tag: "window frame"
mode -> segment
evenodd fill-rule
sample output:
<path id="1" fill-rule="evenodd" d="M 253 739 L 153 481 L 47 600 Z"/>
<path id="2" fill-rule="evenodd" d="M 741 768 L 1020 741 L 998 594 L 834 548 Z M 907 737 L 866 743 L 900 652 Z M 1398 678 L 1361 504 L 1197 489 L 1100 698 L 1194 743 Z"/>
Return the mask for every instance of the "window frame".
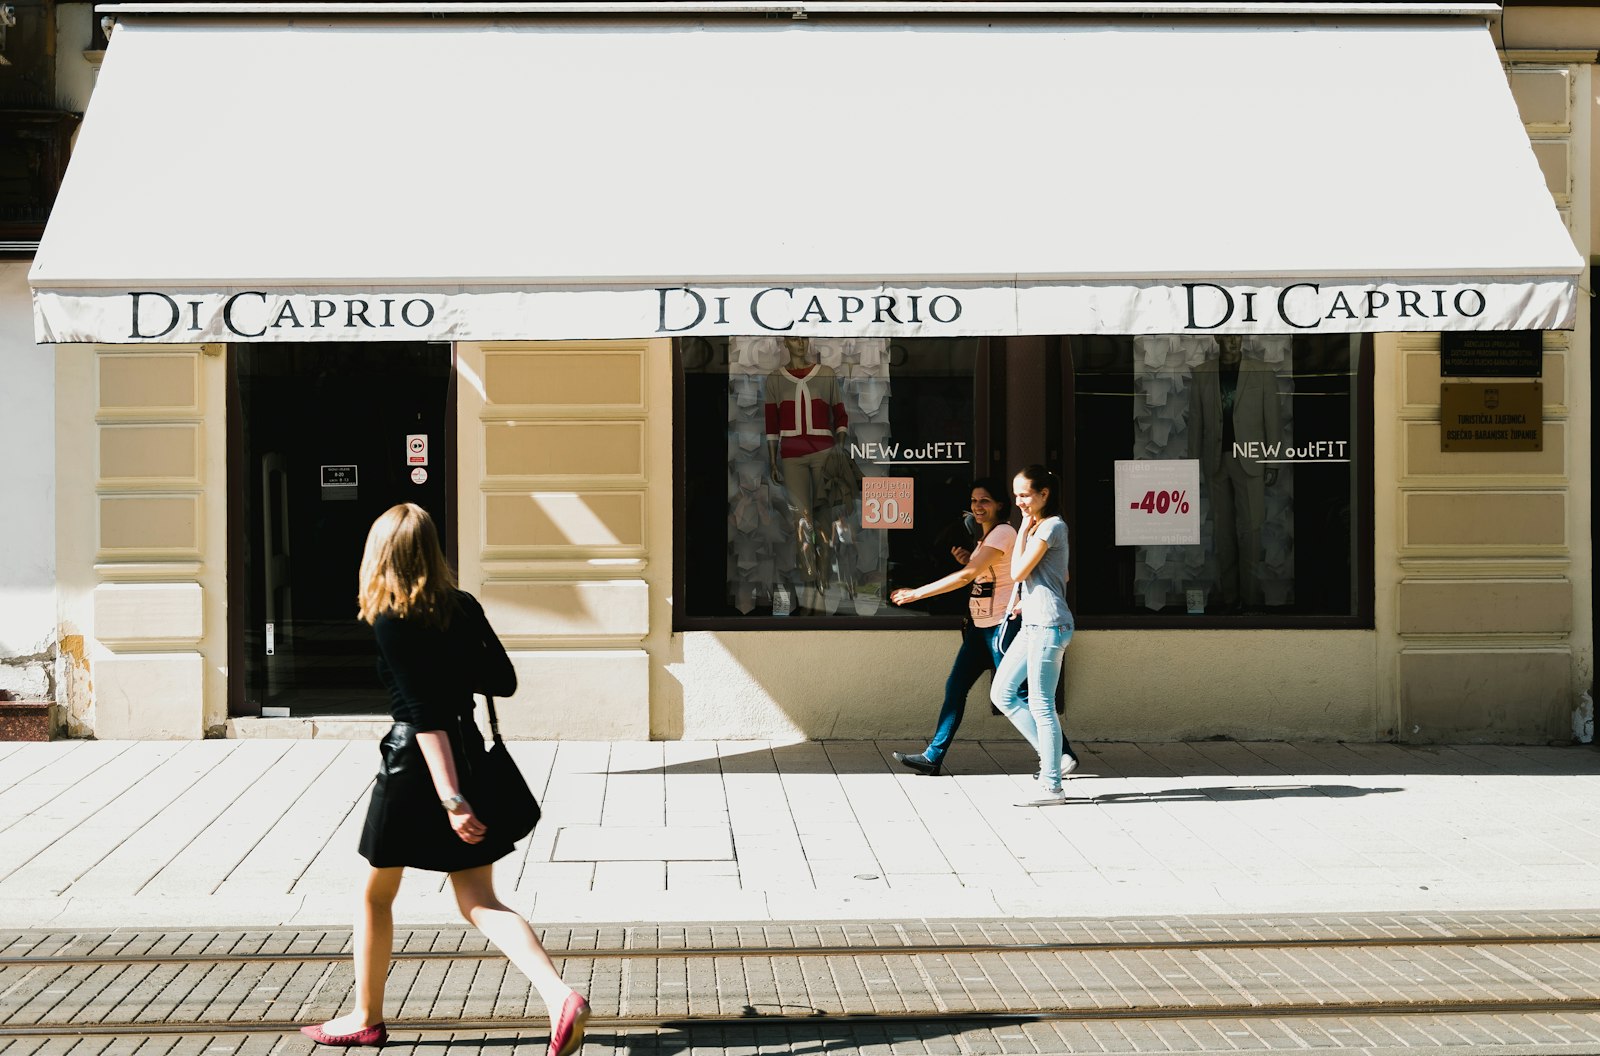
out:
<path id="1" fill-rule="evenodd" d="M 1356 612 L 1350 615 L 1273 617 L 1261 614 L 1150 614 L 1081 615 L 1077 603 L 1077 563 L 1082 555 L 1074 544 L 1069 552 L 1069 597 L 1079 630 L 1280 630 L 1373 629 L 1375 625 L 1374 398 L 1375 342 L 1372 334 L 1363 334 L 1354 382 L 1356 456 L 1352 488 L 1363 500 L 1353 521 Z M 1008 472 L 1013 460 L 1007 450 L 1007 417 L 1004 403 L 1008 390 L 1007 344 L 1015 345 L 1017 354 L 1042 358 L 1044 369 L 1033 389 L 1040 394 L 1041 411 L 1050 406 L 1062 409 L 1059 420 L 1046 423 L 1045 442 L 1056 444 L 1063 491 L 1063 510 L 1071 530 L 1078 516 L 1075 430 L 1065 428 L 1077 394 L 1071 334 L 980 339 L 974 374 L 974 477 Z M 681 337 L 672 340 L 672 501 L 673 523 L 671 631 L 949 631 L 962 627 L 960 615 L 895 614 L 892 605 L 871 616 L 693 616 L 686 613 L 687 559 L 687 495 L 686 386 Z"/>
<path id="2" fill-rule="evenodd" d="M 1375 629 L 1375 536 L 1374 417 L 1375 335 L 1361 334 L 1358 362 L 1353 374 L 1355 417 L 1353 428 L 1358 453 L 1353 463 L 1352 493 L 1362 499 L 1350 529 L 1355 534 L 1353 580 L 1355 584 L 1356 612 L 1346 615 L 1299 615 L 1275 617 L 1258 613 L 1164 614 L 1160 613 L 1082 614 L 1077 603 L 1076 574 L 1079 551 L 1075 547 L 1070 551 L 1068 597 L 1079 630 L 1219 630 L 1311 630 L 1344 629 L 1368 630 Z M 1069 529 L 1077 523 L 1076 432 L 1069 432 L 1067 442 L 1072 454 L 1065 466 L 1064 482 Z M 1063 338 L 1062 396 L 1066 406 L 1074 406 L 1076 372 L 1071 367 L 1071 337 Z"/>

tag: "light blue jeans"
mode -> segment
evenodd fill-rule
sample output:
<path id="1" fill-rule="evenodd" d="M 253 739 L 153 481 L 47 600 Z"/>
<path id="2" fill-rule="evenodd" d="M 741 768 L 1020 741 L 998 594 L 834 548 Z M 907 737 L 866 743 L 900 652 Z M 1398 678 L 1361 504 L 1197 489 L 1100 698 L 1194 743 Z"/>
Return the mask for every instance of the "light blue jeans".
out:
<path id="1" fill-rule="evenodd" d="M 1049 626 L 1028 624 L 1003 654 L 992 681 L 991 700 L 1035 748 L 1040 758 L 1040 782 L 1053 791 L 1061 786 L 1062 735 L 1055 707 L 1056 690 L 1064 663 L 1064 653 L 1072 635 L 1071 626 Z M 1024 699 L 1018 691 L 1025 681 L 1030 689 Z"/>

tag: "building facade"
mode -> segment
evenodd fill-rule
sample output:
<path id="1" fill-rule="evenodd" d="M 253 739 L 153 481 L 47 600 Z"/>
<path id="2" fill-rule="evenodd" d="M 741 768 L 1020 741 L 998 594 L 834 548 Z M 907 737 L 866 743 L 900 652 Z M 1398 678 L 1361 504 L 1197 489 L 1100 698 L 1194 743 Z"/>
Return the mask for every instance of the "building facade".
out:
<path id="1" fill-rule="evenodd" d="M 0 524 L 0 700 L 46 703 L 67 699 L 61 668 L 62 650 L 55 571 L 54 348 L 35 344 L 28 272 L 89 94 L 104 41 L 95 39 L 88 3 L 58 4 L 50 0 L 19 0 L 0 14 L 0 357 L 4 360 L 6 383 L 0 391 L 0 487 L 10 504 L 10 513 Z"/>
<path id="2" fill-rule="evenodd" d="M 1415 9 L 1384 16 L 1251 9 L 1127 22 L 1110 13 L 854 15 L 796 7 L 764 17 L 578 12 L 560 21 L 512 8 L 493 21 L 378 21 L 335 10 L 268 20 L 121 5 L 101 84 L 32 277 L 39 339 L 53 342 L 55 688 L 72 732 L 105 738 L 332 733 L 383 709 L 354 607 L 354 560 L 370 518 L 394 501 L 419 501 L 441 519 L 464 586 L 481 597 L 525 687 L 501 715 L 515 735 L 575 738 L 918 737 L 930 727 L 965 600 L 897 609 L 887 594 L 949 572 L 970 481 L 1041 461 L 1059 472 L 1070 527 L 1078 629 L 1068 655 L 1067 728 L 1081 739 L 1246 738 L 1537 742 L 1582 738 L 1593 667 L 1589 278 L 1597 231 L 1594 73 L 1600 14 L 1589 8 Z M 443 55 L 486 67 L 485 99 L 536 99 L 543 83 L 578 83 L 565 110 L 502 105 L 445 133 L 431 89 L 371 78 Z M 1535 391 L 1528 436 L 1453 445 L 1446 386 L 1470 386 L 1492 420 Z M 1470 338 L 1535 331 L 1534 365 L 1500 370 Z M 182 112 L 177 57 L 219 92 L 216 114 Z M 789 86 L 770 69 L 860 69 L 850 84 Z M 641 64 L 609 85 L 580 61 L 620 49 Z M 286 64 L 316 72 L 301 89 L 266 95 Z M 1419 147 L 1418 113 L 1461 138 Z M 1391 112 L 1332 130 L 1327 122 L 1382 101 Z M 971 733 L 1010 735 L 974 705 Z M 90 209 L 120 182 L 129 199 L 111 211 Z M 671 76 L 674 108 L 641 102 Z M 533 148 L 478 151 L 495 134 Z M 518 206 L 522 181 L 546 207 Z"/>

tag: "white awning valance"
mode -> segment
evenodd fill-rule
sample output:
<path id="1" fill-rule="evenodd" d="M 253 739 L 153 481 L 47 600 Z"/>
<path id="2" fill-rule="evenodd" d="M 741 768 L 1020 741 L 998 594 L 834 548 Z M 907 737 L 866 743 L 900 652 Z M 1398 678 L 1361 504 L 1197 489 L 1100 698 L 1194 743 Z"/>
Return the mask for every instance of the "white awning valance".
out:
<path id="1" fill-rule="evenodd" d="M 427 20 L 193 19 L 138 16 L 118 28 L 31 277 L 41 342 L 560 339 L 777 331 L 814 335 L 1370 331 L 1571 327 L 1580 260 L 1547 191 L 1486 28 L 1466 21 L 1011 21 Z"/>

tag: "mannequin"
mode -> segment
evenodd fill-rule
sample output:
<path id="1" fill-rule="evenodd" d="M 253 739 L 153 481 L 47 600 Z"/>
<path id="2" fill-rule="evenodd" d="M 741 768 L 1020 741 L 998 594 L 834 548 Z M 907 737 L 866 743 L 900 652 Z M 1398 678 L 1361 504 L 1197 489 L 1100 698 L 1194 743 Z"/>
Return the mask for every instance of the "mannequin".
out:
<path id="1" fill-rule="evenodd" d="M 808 342 L 806 338 L 784 337 L 786 364 L 767 377 L 765 411 L 769 461 L 773 481 L 787 488 L 790 506 L 801 521 L 814 525 L 814 506 L 821 493 L 825 466 L 836 445 L 843 445 L 847 432 L 847 420 L 838 381 L 831 367 L 808 363 Z"/>
<path id="2" fill-rule="evenodd" d="M 1262 600 L 1258 569 L 1263 558 L 1262 529 L 1266 514 L 1265 488 L 1275 482 L 1276 470 L 1259 462 L 1260 448 L 1247 449 L 1244 445 L 1280 443 L 1281 430 L 1276 376 L 1272 368 L 1259 360 L 1242 357 L 1242 337 L 1222 336 L 1219 355 L 1198 366 L 1194 371 L 1195 399 L 1189 431 L 1190 457 L 1200 460 L 1203 490 L 1209 497 L 1214 520 L 1213 540 L 1218 569 L 1218 590 L 1223 608 L 1261 606 Z"/>
<path id="3" fill-rule="evenodd" d="M 784 487 L 793 517 L 793 532 L 800 583 L 797 611 L 826 612 L 832 557 L 827 529 L 819 527 L 816 508 L 823 495 L 830 461 L 842 447 L 847 433 L 847 418 L 838 381 L 830 366 L 809 363 L 809 342 L 806 338 L 784 337 L 785 364 L 767 376 L 765 414 L 769 466 L 773 482 Z"/>

